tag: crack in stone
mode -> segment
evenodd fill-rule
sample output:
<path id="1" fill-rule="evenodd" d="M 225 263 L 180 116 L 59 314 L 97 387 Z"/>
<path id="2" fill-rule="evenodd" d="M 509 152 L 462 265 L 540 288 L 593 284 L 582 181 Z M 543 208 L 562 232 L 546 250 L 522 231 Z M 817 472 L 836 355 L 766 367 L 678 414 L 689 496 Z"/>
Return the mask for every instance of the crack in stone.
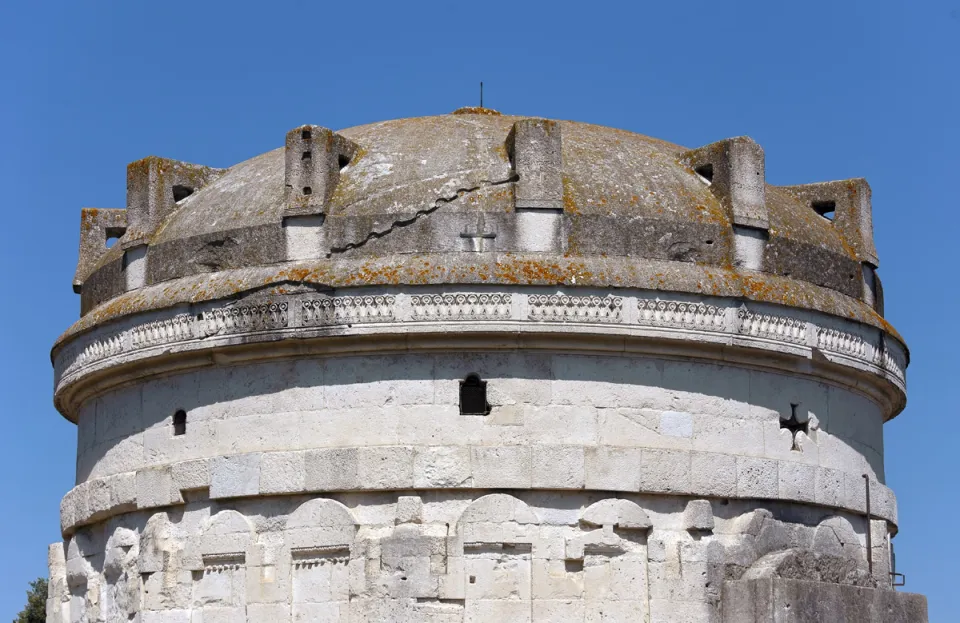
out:
<path id="1" fill-rule="evenodd" d="M 381 231 L 373 231 L 360 241 L 349 243 L 343 246 L 331 248 L 328 258 L 335 254 L 341 254 L 364 245 L 372 240 L 382 238 L 397 229 L 411 225 L 421 218 L 429 215 L 436 211 L 444 205 L 452 202 L 466 195 L 477 191 L 483 188 L 492 187 L 515 182 L 519 180 L 519 175 L 514 174 L 503 180 L 482 180 L 479 185 L 467 188 L 458 188 L 453 195 L 446 197 L 440 197 L 435 200 L 433 206 L 417 211 L 411 217 L 394 221 L 385 229 Z"/>

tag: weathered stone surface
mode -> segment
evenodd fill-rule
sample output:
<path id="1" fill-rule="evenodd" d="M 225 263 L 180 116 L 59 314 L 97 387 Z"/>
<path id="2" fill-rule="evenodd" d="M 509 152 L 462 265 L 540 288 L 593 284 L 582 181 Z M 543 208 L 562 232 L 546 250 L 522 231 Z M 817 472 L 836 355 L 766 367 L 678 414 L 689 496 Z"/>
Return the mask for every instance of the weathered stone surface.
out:
<path id="1" fill-rule="evenodd" d="M 926 600 L 922 595 L 885 590 L 794 579 L 755 579 L 723 582 L 723 621 L 742 623 L 760 622 L 795 623 L 817 623 L 824 621 L 847 623 L 866 621 L 882 623 L 924 623 L 928 620 Z"/>
<path id="2" fill-rule="evenodd" d="M 51 546 L 49 620 L 159 623 L 332 622 L 463 623 L 467 621 L 696 622 L 823 619 L 924 620 L 923 601 L 890 590 L 890 536 L 896 533 L 896 500 L 884 482 L 882 424 L 903 409 L 909 353 L 884 319 L 865 182 L 781 188 L 765 184 L 761 147 L 743 137 L 693 150 L 607 128 L 469 109 L 444 117 L 392 121 L 336 132 L 310 124 L 292 129 L 284 147 L 222 171 L 153 158 L 132 164 L 128 210 L 84 211 L 78 272 L 82 317 L 54 346 L 55 404 L 78 427 L 76 486 L 61 501 L 62 544 Z M 820 214 L 832 200 L 839 216 L 833 224 Z M 869 485 L 872 519 L 864 519 Z"/>

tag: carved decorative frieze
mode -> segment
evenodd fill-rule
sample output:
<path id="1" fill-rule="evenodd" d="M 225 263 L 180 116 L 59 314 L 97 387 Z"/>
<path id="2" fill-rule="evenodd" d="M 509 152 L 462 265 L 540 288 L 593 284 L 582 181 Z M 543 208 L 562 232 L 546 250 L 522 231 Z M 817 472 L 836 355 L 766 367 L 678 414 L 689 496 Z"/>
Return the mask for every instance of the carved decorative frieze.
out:
<path id="1" fill-rule="evenodd" d="M 107 357 L 119 354 L 123 351 L 123 334 L 119 334 L 110 336 L 91 342 L 84 347 L 74 361 L 73 366 L 80 367 Z"/>
<path id="2" fill-rule="evenodd" d="M 806 340 L 806 322 L 798 319 L 768 314 L 756 313 L 751 311 L 745 306 L 741 306 L 737 314 L 739 322 L 738 332 L 739 334 L 803 344 Z"/>
<path id="3" fill-rule="evenodd" d="M 866 354 L 866 346 L 863 338 L 857 335 L 832 328 L 822 327 L 817 328 L 817 343 L 819 349 L 850 355 L 856 357 L 864 357 Z"/>
<path id="4" fill-rule="evenodd" d="M 169 319 L 155 321 L 133 327 L 130 331 L 131 344 L 134 349 L 155 345 L 181 341 L 191 339 L 194 335 L 194 317 L 186 314 L 181 314 Z"/>
<path id="5" fill-rule="evenodd" d="M 288 303 L 284 301 L 250 305 L 219 308 L 208 311 L 202 313 L 201 324 L 201 330 L 207 335 L 217 333 L 238 333 L 288 327 Z"/>
<path id="6" fill-rule="evenodd" d="M 349 557 L 350 553 L 348 545 L 330 546 L 292 547 L 290 551 L 294 568 L 309 568 L 320 565 L 333 564 L 345 564 L 349 562 Z"/>
<path id="7" fill-rule="evenodd" d="M 907 365 L 905 353 L 898 348 L 892 347 L 888 344 L 884 342 L 883 348 L 877 349 L 877 353 L 881 353 L 879 365 L 899 379 L 904 379 L 906 366 Z"/>
<path id="8" fill-rule="evenodd" d="M 659 299 L 647 299 L 641 298 L 637 300 L 638 312 L 638 323 L 643 325 L 660 326 L 717 331 L 724 331 L 725 308 L 707 304 L 678 301 L 667 301 Z"/>
<path id="9" fill-rule="evenodd" d="M 302 301 L 302 313 L 301 322 L 302 326 L 319 326 L 364 323 L 393 322 L 395 318 L 395 295 L 377 295 L 375 296 L 336 297 L 306 300 Z"/>
<path id="10" fill-rule="evenodd" d="M 514 303 L 526 299 L 527 319 L 534 322 L 615 325 L 625 323 L 624 300 L 632 297 L 613 296 L 529 295 L 505 292 L 416 294 L 403 301 L 392 294 L 328 297 L 294 295 L 258 303 L 239 303 L 186 314 L 181 308 L 167 318 L 156 318 L 141 324 L 130 324 L 111 333 L 109 327 L 75 338 L 56 355 L 54 366 L 58 385 L 71 382 L 91 369 L 109 365 L 110 358 L 134 359 L 139 351 L 233 334 L 265 334 L 297 326 L 316 327 L 411 322 L 442 322 L 512 320 Z M 897 341 L 878 332 L 862 334 L 854 330 L 843 330 L 838 319 L 827 319 L 822 323 L 762 312 L 751 306 L 690 301 L 676 301 L 637 297 L 634 324 L 650 328 L 680 328 L 696 334 L 737 335 L 796 345 L 815 345 L 823 351 L 841 354 L 887 372 L 901 387 L 905 383 L 906 353 Z M 808 330 L 812 331 L 816 342 L 808 343 Z M 300 318 L 289 316 L 291 305 Z"/>
<path id="11" fill-rule="evenodd" d="M 496 320 L 509 319 L 511 315 L 511 306 L 512 298 L 510 294 L 502 293 L 483 294 L 462 293 L 458 294 L 432 294 L 411 296 L 412 321 L 460 320 Z"/>
<path id="12" fill-rule="evenodd" d="M 202 556 L 204 571 L 208 573 L 218 573 L 240 569 L 245 564 L 245 554 L 241 552 L 234 553 L 212 554 L 206 554 Z"/>
<path id="13" fill-rule="evenodd" d="M 533 295 L 529 297 L 529 319 L 538 321 L 571 322 L 621 323 L 622 319 L 623 297 L 604 296 Z"/>

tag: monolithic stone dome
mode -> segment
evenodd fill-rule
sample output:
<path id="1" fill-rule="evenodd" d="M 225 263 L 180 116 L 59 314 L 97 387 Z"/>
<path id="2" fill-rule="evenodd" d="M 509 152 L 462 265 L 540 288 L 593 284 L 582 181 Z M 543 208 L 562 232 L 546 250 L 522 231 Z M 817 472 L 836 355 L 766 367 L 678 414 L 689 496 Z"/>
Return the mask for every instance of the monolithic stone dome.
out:
<path id="1" fill-rule="evenodd" d="M 795 621 L 840 620 L 925 621 L 925 601 L 892 590 L 896 499 L 884 484 L 883 425 L 905 406 L 907 347 L 884 319 L 868 184 L 862 179 L 783 187 L 765 184 L 763 150 L 746 136 L 689 149 L 621 130 L 471 109 L 443 116 L 389 121 L 338 131 L 308 124 L 287 132 L 285 146 L 224 170 L 149 156 L 128 166 L 127 209 L 83 209 L 75 289 L 81 296 L 81 317 L 54 345 L 55 406 L 78 427 L 77 483 L 60 505 L 64 542 L 51 545 L 48 620 L 417 622 L 542 621 L 765 621 L 794 603 Z"/>
<path id="2" fill-rule="evenodd" d="M 102 320 L 124 312 L 203 300 L 283 281 L 303 281 L 327 286 L 413 284 L 517 284 L 631 287 L 732 296 L 810 308 L 860 320 L 890 330 L 864 296 L 863 263 L 871 274 L 878 262 L 872 239 L 869 186 L 862 180 L 779 188 L 763 183 L 763 151 L 748 138 L 731 139 L 694 151 L 626 131 L 573 122 L 552 122 L 465 109 L 459 114 L 382 122 L 332 133 L 318 127 L 309 142 L 325 141 L 324 188 L 303 197 L 291 160 L 319 150 L 287 146 L 221 171 L 153 158 L 130 165 L 130 204 L 145 203 L 149 223 L 127 233 L 121 245 L 83 257 L 75 284 L 81 291 L 85 313 L 108 301 L 115 303 L 94 316 Z M 324 251 L 293 266 L 283 222 L 293 214 L 323 214 Z M 144 284 L 164 287 L 123 297 L 122 260 L 125 248 L 147 242 L 151 251 Z M 561 211 L 553 232 L 525 231 L 520 209 Z M 737 257 L 735 226 L 766 232 L 758 257 Z M 515 124 L 540 128 L 550 140 L 515 142 Z M 231 271 L 220 288 L 194 276 L 217 271 Z M 155 196 L 139 198 L 141 178 L 156 179 Z M 111 211 L 85 212 L 85 222 L 113 219 Z M 524 165 L 540 177 L 525 192 Z M 174 185 L 190 195 L 174 202 Z M 191 178 L 174 184 L 177 175 Z"/>

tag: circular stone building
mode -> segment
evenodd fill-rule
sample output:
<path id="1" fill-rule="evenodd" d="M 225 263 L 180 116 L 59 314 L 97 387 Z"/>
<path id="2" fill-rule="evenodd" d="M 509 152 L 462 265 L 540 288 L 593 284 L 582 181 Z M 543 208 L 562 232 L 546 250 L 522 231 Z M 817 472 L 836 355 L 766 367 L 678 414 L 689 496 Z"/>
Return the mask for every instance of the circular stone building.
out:
<path id="1" fill-rule="evenodd" d="M 885 319 L 872 232 L 870 189 L 863 179 L 784 187 L 765 184 L 763 150 L 748 137 L 733 138 L 691 150 L 629 132 L 579 123 L 510 116 L 475 107 L 444 116 L 390 121 L 339 131 L 306 124 L 287 133 L 285 146 L 224 170 L 149 156 L 128 166 L 126 209 L 83 209 L 76 289 L 82 316 L 53 346 L 56 408 L 78 426 L 77 483 L 61 502 L 63 542 L 50 546 L 49 622 L 231 623 L 236 622 L 523 622 L 926 621 L 925 599 L 896 591 L 891 538 L 898 531 L 895 497 L 884 484 L 882 426 L 904 408 L 907 349 Z"/>

